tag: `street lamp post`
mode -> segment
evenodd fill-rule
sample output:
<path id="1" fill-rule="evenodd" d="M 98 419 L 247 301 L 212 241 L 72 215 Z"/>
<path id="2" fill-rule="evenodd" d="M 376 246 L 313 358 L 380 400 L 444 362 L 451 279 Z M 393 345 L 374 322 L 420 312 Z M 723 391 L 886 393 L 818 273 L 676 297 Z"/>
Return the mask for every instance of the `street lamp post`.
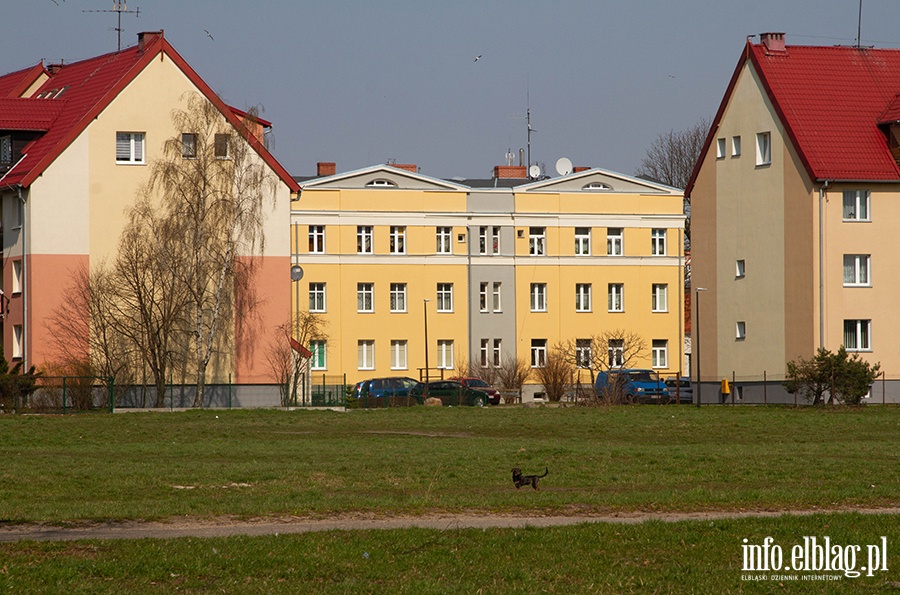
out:
<path id="1" fill-rule="evenodd" d="M 423 300 L 424 324 L 425 354 L 425 381 L 424 396 L 428 398 L 429 368 L 428 332 L 428 327 L 427 304 L 431 301 L 427 298 Z"/>
<path id="2" fill-rule="evenodd" d="M 699 295 L 701 291 L 706 291 L 706 288 L 698 287 L 695 290 L 695 302 L 694 307 L 696 315 L 696 357 L 697 379 L 697 406 L 699 409 L 701 405 L 702 395 L 701 369 L 700 334 L 700 318 Z"/>

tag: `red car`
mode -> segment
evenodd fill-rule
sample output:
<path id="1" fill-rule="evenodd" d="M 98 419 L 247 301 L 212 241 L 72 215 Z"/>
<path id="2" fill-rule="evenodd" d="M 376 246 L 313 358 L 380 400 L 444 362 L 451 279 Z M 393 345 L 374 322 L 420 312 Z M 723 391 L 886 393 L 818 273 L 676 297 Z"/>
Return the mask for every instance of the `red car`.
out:
<path id="1" fill-rule="evenodd" d="M 489 403 L 492 405 L 499 405 L 501 400 L 501 396 L 499 391 L 488 384 L 482 379 L 474 377 L 455 377 L 447 379 L 449 380 L 458 382 L 464 386 L 484 392 L 488 395 Z"/>

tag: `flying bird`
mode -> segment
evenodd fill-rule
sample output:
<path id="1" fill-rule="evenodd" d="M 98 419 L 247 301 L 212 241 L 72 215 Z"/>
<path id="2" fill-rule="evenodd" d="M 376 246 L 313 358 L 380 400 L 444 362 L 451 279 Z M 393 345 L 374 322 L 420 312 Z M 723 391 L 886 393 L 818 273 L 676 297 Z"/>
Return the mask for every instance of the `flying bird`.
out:
<path id="1" fill-rule="evenodd" d="M 210 39 L 214 41 L 214 37 L 212 35 L 208 30 L 204 29 L 205 32 Z"/>
<path id="2" fill-rule="evenodd" d="M 478 61 L 482 58 L 482 54 L 480 54 L 476 56 L 473 62 L 477 62 Z"/>

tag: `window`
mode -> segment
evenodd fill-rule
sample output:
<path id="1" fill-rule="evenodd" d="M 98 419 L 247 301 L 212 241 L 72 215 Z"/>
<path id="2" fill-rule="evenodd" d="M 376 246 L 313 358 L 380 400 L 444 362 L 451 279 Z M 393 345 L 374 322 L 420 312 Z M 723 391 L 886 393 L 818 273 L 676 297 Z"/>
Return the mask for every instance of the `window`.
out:
<path id="1" fill-rule="evenodd" d="M 441 369 L 453 370 L 455 364 L 454 359 L 454 340 L 438 340 L 438 363 L 437 367 Z"/>
<path id="2" fill-rule="evenodd" d="M 870 221 L 870 192 L 865 190 L 855 191 L 852 190 L 843 192 L 843 221 Z"/>
<path id="3" fill-rule="evenodd" d="M 608 228 L 607 233 L 607 254 L 610 256 L 623 256 L 623 228 Z"/>
<path id="4" fill-rule="evenodd" d="M 624 284 L 608 284 L 608 312 L 624 312 Z"/>
<path id="5" fill-rule="evenodd" d="M 492 350 L 492 363 L 493 367 L 497 368 L 501 367 L 502 340 L 498 338 L 493 339 Z"/>
<path id="6" fill-rule="evenodd" d="M 325 226 L 321 225 L 309 225 L 309 253 L 325 253 Z"/>
<path id="7" fill-rule="evenodd" d="M 495 255 L 500 253 L 500 226 L 493 226 L 491 234 L 491 253 Z"/>
<path id="8" fill-rule="evenodd" d="M 403 370 L 408 369 L 408 344 L 407 340 L 391 340 L 391 370 Z"/>
<path id="9" fill-rule="evenodd" d="M 736 340 L 744 340 L 746 337 L 746 325 L 745 321 L 738 321 L 736 324 Z"/>
<path id="10" fill-rule="evenodd" d="M 763 132 L 756 135 L 756 165 L 760 166 L 765 165 L 769 165 L 771 162 L 771 132 Z"/>
<path id="11" fill-rule="evenodd" d="M 580 256 L 587 256 L 591 255 L 591 228 L 580 227 L 575 229 L 575 255 Z"/>
<path id="12" fill-rule="evenodd" d="M 372 226 L 357 226 L 357 252 L 363 254 L 373 254 L 373 230 Z"/>
<path id="13" fill-rule="evenodd" d="M 613 188 L 609 185 L 601 182 L 594 181 L 587 184 L 582 187 L 582 191 L 591 191 L 610 190 Z"/>
<path id="14" fill-rule="evenodd" d="M 531 312 L 547 312 L 547 298 L 546 293 L 547 287 L 545 283 L 532 283 L 530 287 L 530 296 Z"/>
<path id="15" fill-rule="evenodd" d="M 667 233 L 666 229 L 652 229 L 651 234 L 651 255 L 656 256 L 665 256 L 667 253 Z"/>
<path id="16" fill-rule="evenodd" d="M 310 350 L 312 353 L 310 360 L 311 370 L 323 370 L 327 369 L 326 355 L 327 351 L 326 346 L 326 342 L 321 340 L 310 341 Z"/>
<path id="17" fill-rule="evenodd" d="M 12 137 L 8 135 L 0 136 L 0 165 L 12 165 Z"/>
<path id="18" fill-rule="evenodd" d="M 23 264 L 22 260 L 15 260 L 11 263 L 13 264 L 12 273 L 12 293 L 14 294 L 22 292 L 23 286 Z"/>
<path id="19" fill-rule="evenodd" d="M 843 256 L 843 282 L 844 286 L 871 286 L 870 271 L 870 255 L 857 255 L 849 254 Z"/>
<path id="20" fill-rule="evenodd" d="M 653 284 L 652 287 L 651 306 L 652 312 L 668 312 L 667 297 L 668 284 Z"/>
<path id="21" fill-rule="evenodd" d="M 214 156 L 218 159 L 226 159 L 230 157 L 230 145 L 231 139 L 229 134 L 219 133 L 214 135 Z"/>
<path id="22" fill-rule="evenodd" d="M 542 227 L 529 227 L 529 254 L 535 256 L 543 256 L 546 252 L 546 228 Z"/>
<path id="23" fill-rule="evenodd" d="M 591 298 L 592 288 L 592 284 L 576 284 L 575 289 L 575 308 L 576 312 L 590 312 L 592 309 L 592 302 Z"/>
<path id="24" fill-rule="evenodd" d="M 652 340 L 652 351 L 651 362 L 653 368 L 668 368 L 668 340 Z"/>
<path id="25" fill-rule="evenodd" d="M 383 188 L 396 187 L 395 183 L 389 180 L 385 179 L 374 179 L 366 184 L 367 187 L 379 187 Z"/>
<path id="26" fill-rule="evenodd" d="M 309 283 L 309 312 L 326 312 L 326 283 Z"/>
<path id="27" fill-rule="evenodd" d="M 358 340 L 358 370 L 371 370 L 375 368 L 375 344 L 374 340 Z"/>
<path id="28" fill-rule="evenodd" d="M 494 282 L 492 289 L 492 308 L 494 312 L 502 312 L 501 303 L 501 282 Z"/>
<path id="29" fill-rule="evenodd" d="M 871 344 L 871 320 L 844 320 L 844 347 L 849 351 L 869 351 L 872 349 Z"/>
<path id="30" fill-rule="evenodd" d="M 716 142 L 716 155 L 717 159 L 721 159 L 725 157 L 726 153 L 726 138 L 718 138 Z"/>
<path id="31" fill-rule="evenodd" d="M 144 164 L 144 133 L 130 132 L 116 132 L 116 162 L 123 164 Z"/>
<path id="32" fill-rule="evenodd" d="M 437 283 L 437 312 L 453 312 L 453 283 Z"/>
<path id="33" fill-rule="evenodd" d="M 182 158 L 197 158 L 197 134 L 191 133 L 182 133 Z"/>
<path id="34" fill-rule="evenodd" d="M 608 363 L 610 368 L 618 368 L 624 366 L 624 339 L 610 339 L 608 342 Z"/>
<path id="35" fill-rule="evenodd" d="M 406 252 L 405 246 L 406 226 L 390 226 L 390 245 L 389 249 L 391 254 L 405 254 Z"/>
<path id="36" fill-rule="evenodd" d="M 390 283 L 390 311 L 400 313 L 407 312 L 407 283 Z"/>
<path id="37" fill-rule="evenodd" d="M 489 362 L 489 357 L 490 339 L 481 339 L 480 346 L 480 366 L 483 368 L 487 367 Z"/>
<path id="38" fill-rule="evenodd" d="M 741 278 L 745 277 L 745 260 L 740 259 L 736 261 L 736 272 L 735 274 L 736 278 Z"/>
<path id="39" fill-rule="evenodd" d="M 19 359 L 23 357 L 23 325 L 13 325 L 13 346 L 12 358 Z"/>
<path id="40" fill-rule="evenodd" d="M 358 312 L 365 313 L 369 313 L 374 312 L 374 283 L 358 283 L 357 286 Z"/>
<path id="41" fill-rule="evenodd" d="M 592 339 L 576 339 L 575 355 L 576 357 L 576 366 L 580 368 L 584 368 L 588 369 L 592 367 Z"/>
<path id="42" fill-rule="evenodd" d="M 547 339 L 532 339 L 531 344 L 531 368 L 542 368 L 546 366 L 547 352 Z"/>
<path id="43" fill-rule="evenodd" d="M 741 154 L 741 136 L 733 136 L 732 139 L 732 154 L 731 152 L 732 157 L 739 157 Z"/>
<path id="44" fill-rule="evenodd" d="M 479 296 L 479 308 L 481 312 L 488 312 L 488 284 L 489 283 L 485 282 L 480 283 Z"/>
<path id="45" fill-rule="evenodd" d="M 452 227 L 436 227 L 436 252 L 439 254 L 452 254 L 452 249 L 451 239 L 452 237 Z"/>

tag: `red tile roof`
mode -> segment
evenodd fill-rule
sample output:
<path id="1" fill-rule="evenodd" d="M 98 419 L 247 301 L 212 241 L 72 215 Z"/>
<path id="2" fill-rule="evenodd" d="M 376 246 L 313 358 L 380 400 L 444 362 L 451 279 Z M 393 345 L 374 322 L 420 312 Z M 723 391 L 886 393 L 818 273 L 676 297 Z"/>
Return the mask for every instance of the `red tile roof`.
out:
<path id="1" fill-rule="evenodd" d="M 900 115 L 900 104 L 896 99 L 900 89 L 900 50 L 847 47 L 787 46 L 785 51 L 769 51 L 765 45 L 747 43 L 714 121 L 703 154 L 708 152 L 739 75 L 747 61 L 751 63 L 807 172 L 813 180 L 900 181 L 900 169 L 889 151 L 886 134 L 878 125 Z M 698 163 L 687 189 L 689 195 L 700 167 Z"/>
<path id="2" fill-rule="evenodd" d="M 162 52 L 169 57 L 238 130 L 244 130 L 237 114 L 221 100 L 165 39 L 163 33 L 145 35 L 143 44 L 120 51 L 65 65 L 56 70 L 31 98 L 13 101 L 45 70 L 36 67 L 8 74 L 0 78 L 0 103 L 0 127 L 7 123 L 19 122 L 18 126 L 30 125 L 47 132 L 28 146 L 25 156 L 0 180 L 0 186 L 29 186 L 139 73 L 151 61 Z M 247 140 L 287 186 L 293 191 L 299 190 L 293 179 L 256 138 L 252 137 Z M 55 90 L 60 93 L 53 98 L 37 99 L 42 93 Z M 56 106 L 57 114 L 53 117 L 53 108 L 49 104 Z"/>

